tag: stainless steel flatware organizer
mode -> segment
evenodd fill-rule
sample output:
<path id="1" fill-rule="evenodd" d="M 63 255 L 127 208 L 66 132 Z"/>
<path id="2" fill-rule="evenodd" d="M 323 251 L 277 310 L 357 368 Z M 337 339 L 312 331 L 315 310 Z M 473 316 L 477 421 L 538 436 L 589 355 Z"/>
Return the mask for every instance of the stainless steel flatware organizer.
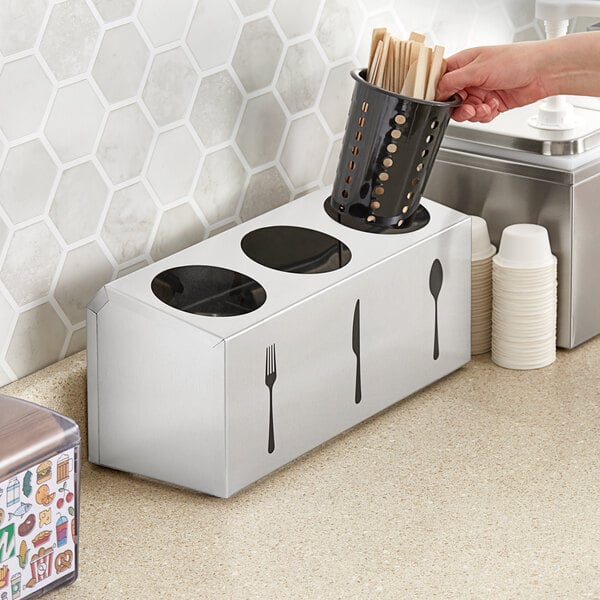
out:
<path id="1" fill-rule="evenodd" d="M 471 218 L 453 209 L 418 198 L 390 224 L 374 222 L 367 213 L 340 219 L 337 182 L 331 191 L 321 189 L 104 286 L 87 310 L 89 457 L 92 462 L 157 479 L 225 498 L 306 452 L 465 364 L 470 358 Z M 427 217 L 404 227 L 397 221 L 409 221 L 414 212 Z M 357 194 L 378 194 L 360 185 Z M 348 166 L 343 153 L 338 171 Z M 389 193 L 389 202 L 406 202 Z M 352 204 L 354 191 L 343 198 Z M 409 127 L 402 132 L 410 142 Z"/>

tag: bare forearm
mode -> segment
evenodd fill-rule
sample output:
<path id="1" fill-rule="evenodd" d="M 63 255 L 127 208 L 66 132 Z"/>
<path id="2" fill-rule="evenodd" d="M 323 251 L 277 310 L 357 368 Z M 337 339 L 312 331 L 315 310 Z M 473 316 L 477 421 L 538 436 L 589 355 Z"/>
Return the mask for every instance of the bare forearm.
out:
<path id="1" fill-rule="evenodd" d="M 587 33 L 571 34 L 545 42 L 542 48 L 542 68 L 545 87 L 549 95 L 561 94 L 595 96 L 600 96 L 600 32 L 589 32 Z"/>

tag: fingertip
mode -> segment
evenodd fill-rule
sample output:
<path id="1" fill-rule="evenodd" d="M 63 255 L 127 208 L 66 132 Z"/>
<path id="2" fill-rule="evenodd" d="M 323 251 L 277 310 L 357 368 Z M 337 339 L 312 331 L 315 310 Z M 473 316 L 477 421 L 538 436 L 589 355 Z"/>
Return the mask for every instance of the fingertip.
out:
<path id="1" fill-rule="evenodd" d="M 476 111 L 475 107 L 470 104 L 464 104 L 454 109 L 452 117 L 455 121 L 460 122 L 472 119 L 476 115 Z"/>
<path id="2" fill-rule="evenodd" d="M 480 121 L 487 118 L 488 116 L 492 114 L 492 110 L 490 106 L 488 104 L 482 103 L 476 107 L 476 111 L 475 116 Z"/>

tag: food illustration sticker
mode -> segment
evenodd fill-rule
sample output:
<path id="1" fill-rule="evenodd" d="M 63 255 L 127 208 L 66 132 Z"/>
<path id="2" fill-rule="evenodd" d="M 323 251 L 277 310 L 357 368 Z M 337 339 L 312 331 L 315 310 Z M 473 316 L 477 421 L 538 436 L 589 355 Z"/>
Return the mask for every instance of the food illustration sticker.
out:
<path id="1" fill-rule="evenodd" d="M 76 508 L 74 462 L 75 448 L 41 463 L 0 483 L 0 583 L 0 598 L 10 600 L 24 599 L 75 570 L 75 534 L 73 526 Z"/>

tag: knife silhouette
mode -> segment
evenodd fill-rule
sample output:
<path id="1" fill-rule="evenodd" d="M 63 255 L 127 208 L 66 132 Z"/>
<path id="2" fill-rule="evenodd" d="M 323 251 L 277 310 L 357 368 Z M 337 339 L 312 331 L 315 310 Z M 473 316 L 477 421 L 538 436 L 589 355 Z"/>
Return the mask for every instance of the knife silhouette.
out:
<path id="1" fill-rule="evenodd" d="M 355 403 L 358 404 L 361 400 L 361 389 L 360 356 L 360 299 L 357 298 L 354 310 L 352 334 L 352 347 L 353 351 L 356 356 L 356 372 L 355 395 Z"/>

